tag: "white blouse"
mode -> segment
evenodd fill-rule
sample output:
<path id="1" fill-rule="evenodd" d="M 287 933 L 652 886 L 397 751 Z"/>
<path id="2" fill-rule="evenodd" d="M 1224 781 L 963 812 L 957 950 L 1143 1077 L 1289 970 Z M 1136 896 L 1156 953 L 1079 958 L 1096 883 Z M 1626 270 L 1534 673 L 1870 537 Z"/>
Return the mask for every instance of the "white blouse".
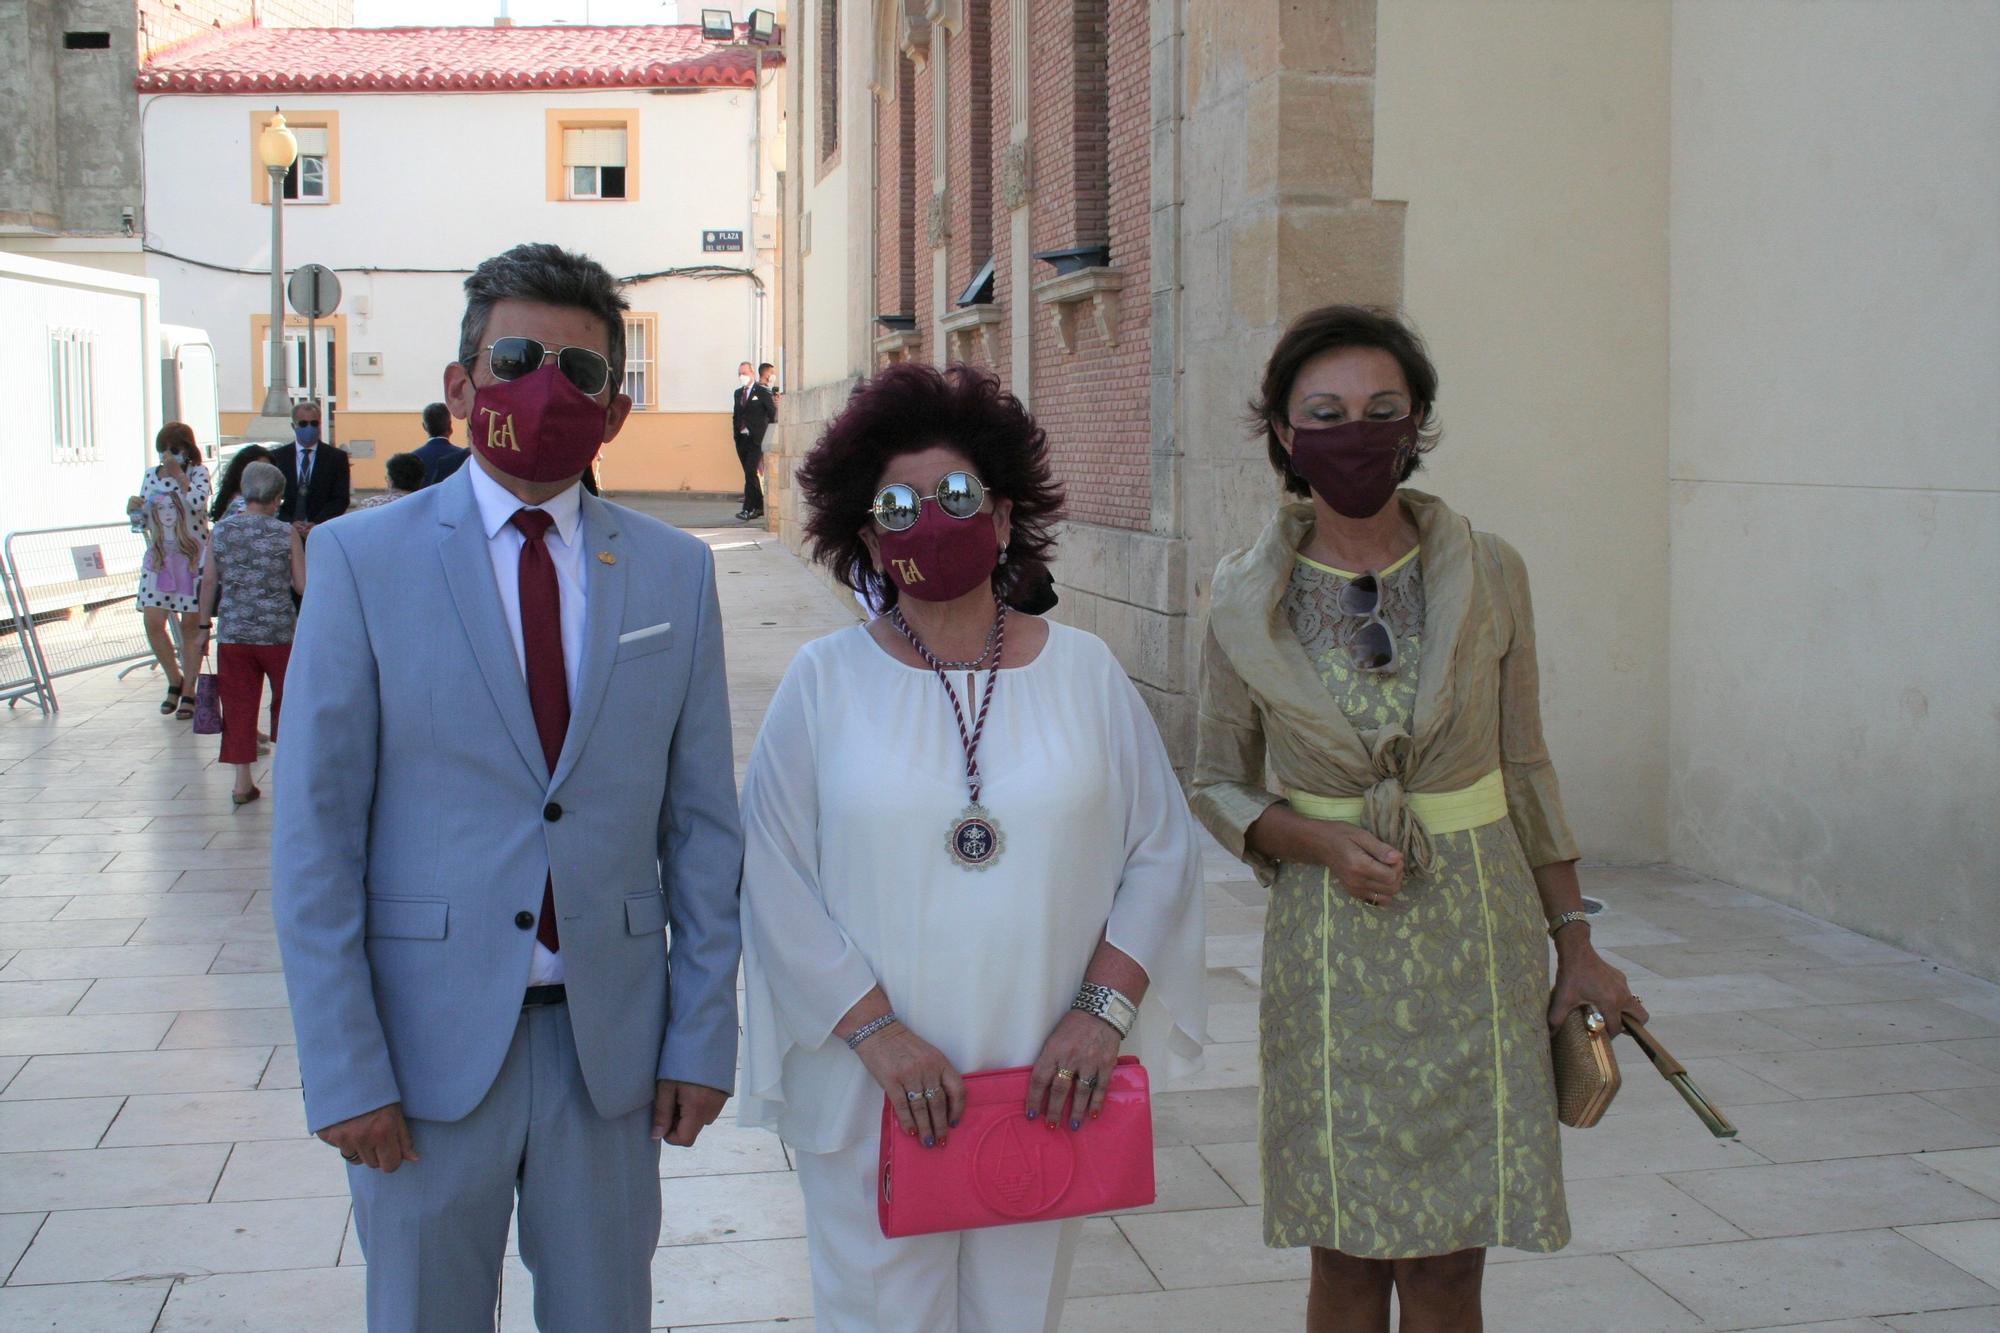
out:
<path id="1" fill-rule="evenodd" d="M 746 989 L 741 1124 L 773 1128 L 793 1147 L 814 1153 L 845 1150 L 877 1131 L 883 1094 L 857 1056 L 831 1035 L 833 1026 L 878 982 L 903 1021 L 965 1072 L 1031 1064 L 1073 998 L 1101 935 L 1144 967 L 1151 983 L 1126 1052 L 1140 1055 L 1158 1086 L 1199 1067 L 1206 1017 L 1203 902 L 1196 829 L 1154 723 L 1130 681 L 1100 639 L 1053 623 L 1046 646 L 1030 664 L 1001 671 L 978 754 L 983 804 L 1004 838 L 1002 854 L 983 870 L 961 869 L 947 850 L 948 833 L 968 802 L 963 748 L 951 705 L 934 672 L 898 663 L 859 626 L 808 643 L 791 664 L 766 717 L 749 764 L 742 800 L 746 841 L 742 904 Z M 985 675 L 968 697 L 966 672 L 952 673 L 971 727 Z"/>

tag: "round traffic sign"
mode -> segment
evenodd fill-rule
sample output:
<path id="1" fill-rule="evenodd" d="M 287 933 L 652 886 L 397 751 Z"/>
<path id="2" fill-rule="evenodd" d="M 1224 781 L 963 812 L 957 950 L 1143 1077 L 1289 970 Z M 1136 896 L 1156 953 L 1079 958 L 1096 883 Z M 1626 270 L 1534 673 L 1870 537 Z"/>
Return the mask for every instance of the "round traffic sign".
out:
<path id="1" fill-rule="evenodd" d="M 333 271 L 322 265 L 315 263 L 300 266 L 293 273 L 287 284 L 288 301 L 295 312 L 310 319 L 324 318 L 332 314 L 338 308 L 342 286 Z"/>

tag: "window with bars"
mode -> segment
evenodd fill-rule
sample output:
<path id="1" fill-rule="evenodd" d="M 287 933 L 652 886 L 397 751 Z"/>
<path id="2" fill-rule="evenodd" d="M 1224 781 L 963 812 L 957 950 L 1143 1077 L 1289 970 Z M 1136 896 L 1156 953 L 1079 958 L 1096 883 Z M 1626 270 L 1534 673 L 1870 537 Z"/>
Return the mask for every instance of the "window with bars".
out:
<path id="1" fill-rule="evenodd" d="M 78 329 L 51 329 L 49 359 L 52 457 L 56 463 L 86 463 L 97 461 L 94 378 L 95 338 L 92 331 Z"/>
<path id="2" fill-rule="evenodd" d="M 625 318 L 625 360 L 621 391 L 630 397 L 634 410 L 651 410 L 657 406 L 655 399 L 654 364 L 655 316 L 648 314 L 628 314 Z"/>
<path id="3" fill-rule="evenodd" d="M 331 196 L 330 183 L 331 137 L 327 128 L 322 126 L 298 126 L 292 128 L 298 147 L 298 156 L 284 178 L 283 193 L 284 201 L 311 204 L 328 203 Z"/>
<path id="4" fill-rule="evenodd" d="M 575 200 L 622 199 L 626 197 L 627 153 L 627 135 L 624 127 L 570 127 L 563 130 L 563 164 L 565 172 L 567 197 Z"/>
<path id="5" fill-rule="evenodd" d="M 336 398 L 337 349 L 334 327 L 322 322 L 316 335 L 321 364 L 315 382 L 309 385 L 308 376 L 307 329 L 286 327 L 283 336 L 287 378 L 286 392 L 288 400 L 295 404 L 309 400 L 315 390 L 322 403 Z M 270 346 L 267 333 L 259 342 L 263 368 L 262 385 L 270 384 Z"/>

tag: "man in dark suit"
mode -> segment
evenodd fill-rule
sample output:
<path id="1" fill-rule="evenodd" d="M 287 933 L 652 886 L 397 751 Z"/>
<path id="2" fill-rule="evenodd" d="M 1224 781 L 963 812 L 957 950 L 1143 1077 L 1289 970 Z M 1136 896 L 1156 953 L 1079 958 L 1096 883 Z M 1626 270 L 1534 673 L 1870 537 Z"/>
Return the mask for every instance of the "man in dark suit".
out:
<path id="1" fill-rule="evenodd" d="M 425 470 L 425 485 L 434 485 L 453 474 L 469 458 L 470 450 L 451 444 L 452 420 L 447 404 L 436 402 L 423 409 L 422 422 L 429 438 L 412 453 L 423 462 Z"/>
<path id="2" fill-rule="evenodd" d="M 302 402 L 295 405 L 292 414 L 295 443 L 273 450 L 270 461 L 283 472 L 287 484 L 278 514 L 279 520 L 309 527 L 343 515 L 349 507 L 351 485 L 350 460 L 345 451 L 320 441 L 321 411 L 315 402 Z"/>
<path id="3" fill-rule="evenodd" d="M 742 362 L 740 369 L 740 384 L 732 407 L 732 418 L 736 434 L 736 447 L 745 478 L 743 504 L 736 517 L 740 522 L 763 518 L 764 500 L 758 473 L 762 458 L 765 433 L 778 416 L 773 386 L 775 367 L 769 363 L 759 366 L 757 378 L 748 378 L 750 362 Z"/>

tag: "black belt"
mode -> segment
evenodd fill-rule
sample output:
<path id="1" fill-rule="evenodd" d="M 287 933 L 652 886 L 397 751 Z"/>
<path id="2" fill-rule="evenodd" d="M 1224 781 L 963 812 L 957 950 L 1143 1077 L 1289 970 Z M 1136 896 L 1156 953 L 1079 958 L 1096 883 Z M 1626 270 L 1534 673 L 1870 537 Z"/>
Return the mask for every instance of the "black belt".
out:
<path id="1" fill-rule="evenodd" d="M 562 984 L 527 987 L 524 995 L 523 1008 L 535 1008 L 566 1003 L 566 987 Z"/>

